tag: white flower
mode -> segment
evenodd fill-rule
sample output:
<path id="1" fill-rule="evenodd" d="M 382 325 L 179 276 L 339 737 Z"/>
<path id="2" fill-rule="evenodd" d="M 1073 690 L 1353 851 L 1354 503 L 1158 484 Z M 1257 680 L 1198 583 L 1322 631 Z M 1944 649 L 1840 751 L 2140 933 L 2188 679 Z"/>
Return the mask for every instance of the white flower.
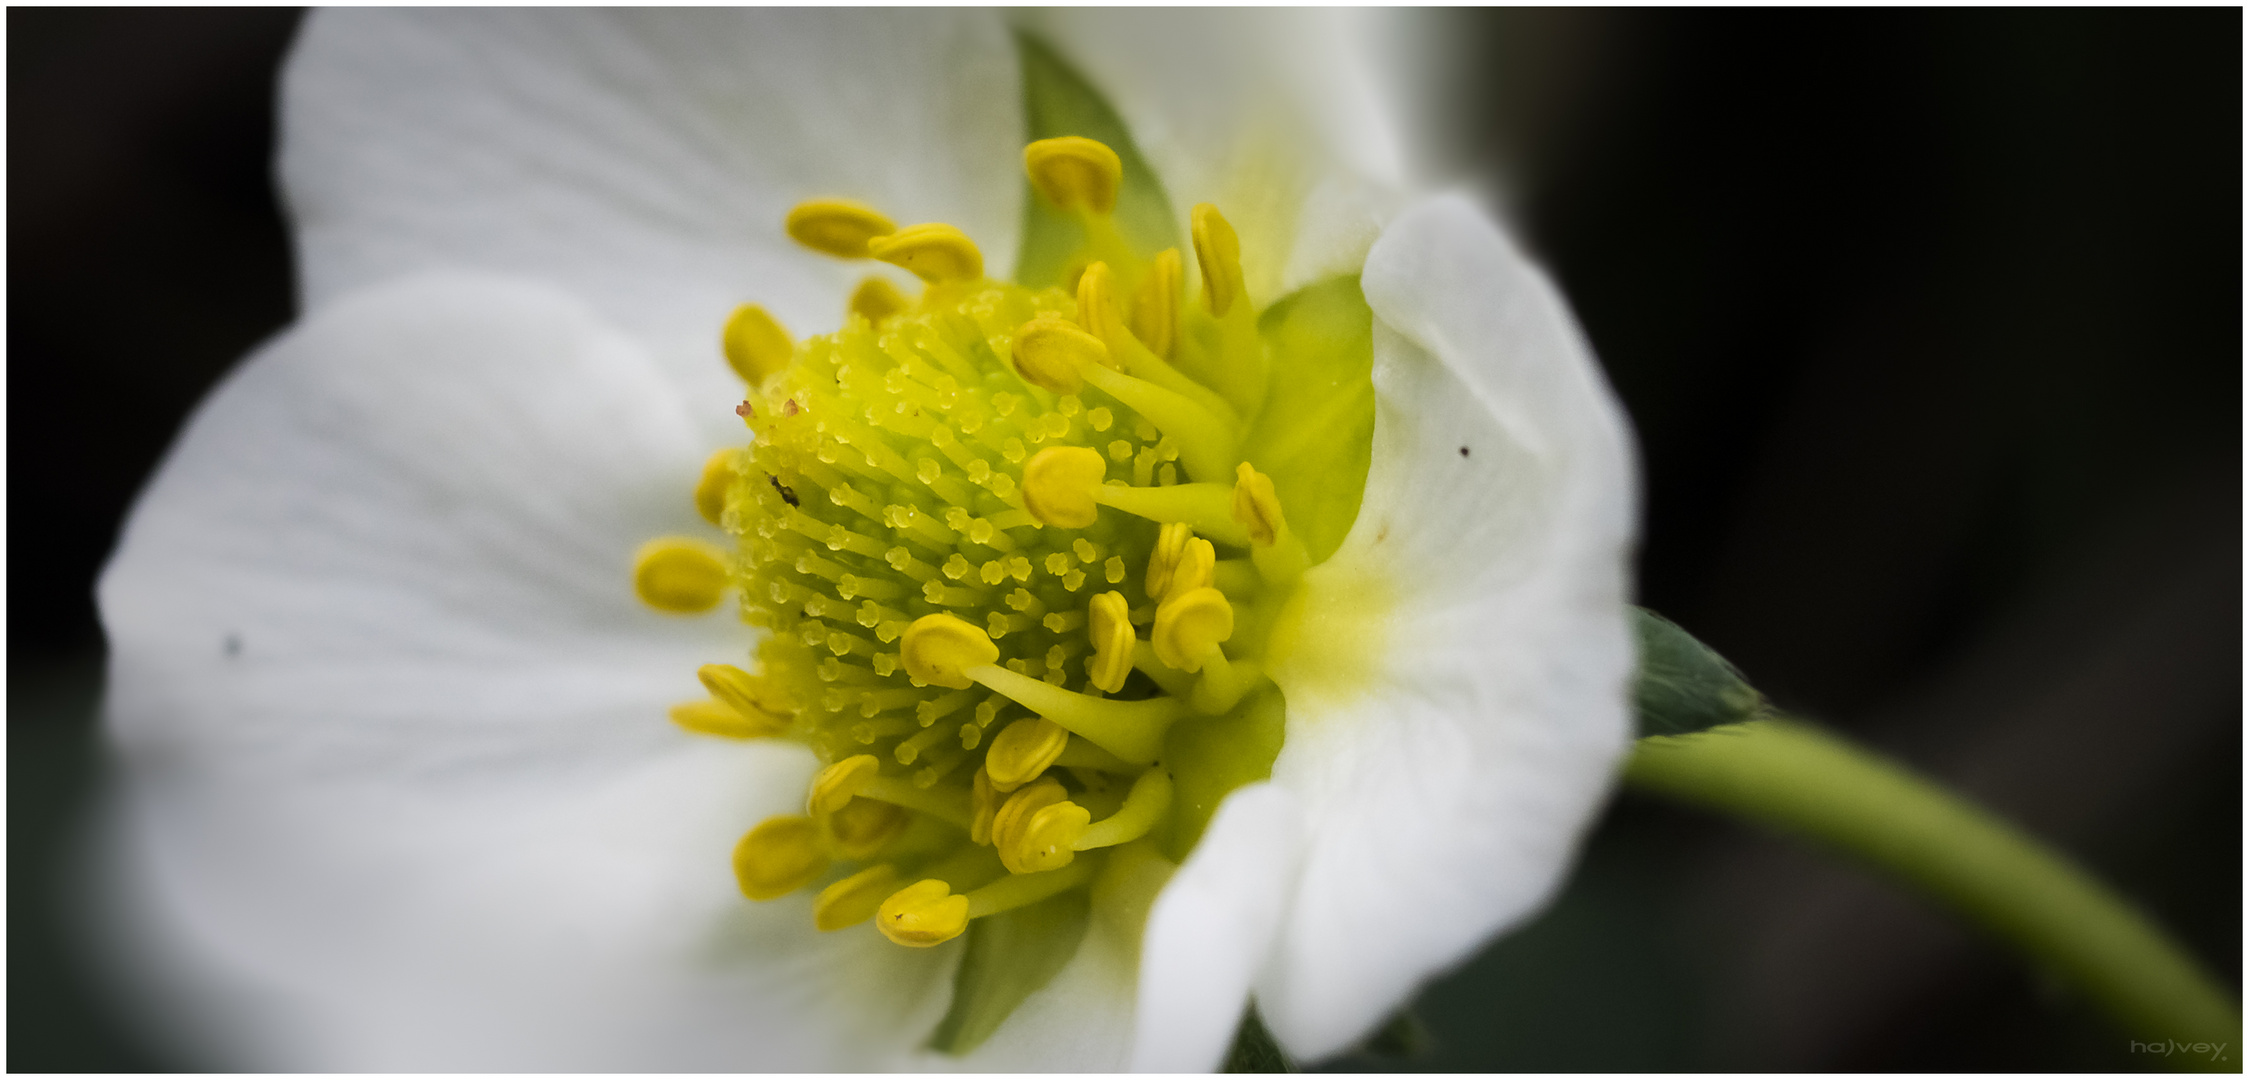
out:
<path id="1" fill-rule="evenodd" d="M 1043 19 L 1038 28 L 1110 98 L 1179 208 L 1207 201 L 1239 212 L 1248 294 L 1263 303 L 1333 273 L 1358 270 L 1374 320 L 1374 462 L 1356 523 L 1333 557 L 1305 574 L 1297 645 L 1272 673 L 1288 698 L 1286 740 L 1269 780 L 1234 791 L 1138 927 L 1098 918 L 1072 960 L 965 1059 L 921 1049 L 946 1006 L 960 946 L 905 950 L 867 931 L 814 934 L 803 896 L 754 905 L 739 894 L 725 856 L 750 823 L 799 807 L 813 759 L 793 743 L 699 739 L 660 720 L 698 664 L 741 660 L 751 638 L 734 619 L 666 617 L 629 596 L 624 570 L 647 537 L 707 530 L 684 495 L 711 449 L 743 440 L 712 337 L 735 303 L 754 298 L 797 328 L 832 326 L 857 269 L 788 245 L 776 225 L 798 199 L 848 191 L 905 220 L 958 224 L 1003 272 L 1023 221 L 1023 98 L 1009 29 L 984 13 L 334 12 L 314 16 L 284 78 L 282 174 L 296 221 L 305 317 L 231 375 L 194 418 L 138 507 L 99 590 L 112 656 L 108 720 L 123 763 L 114 877 L 129 914 L 116 941 L 184 1037 L 231 1065 L 303 1068 L 1206 1068 L 1218 1062 L 1250 993 L 1286 1049 L 1312 1059 L 1350 1046 L 1430 976 L 1531 911 L 1552 891 L 1626 744 L 1626 560 L 1634 526 L 1629 437 L 1562 300 L 1499 230 L 1466 201 L 1440 197 L 1394 213 L 1395 157 L 1340 38 L 1262 19 L 1098 13 Z"/>

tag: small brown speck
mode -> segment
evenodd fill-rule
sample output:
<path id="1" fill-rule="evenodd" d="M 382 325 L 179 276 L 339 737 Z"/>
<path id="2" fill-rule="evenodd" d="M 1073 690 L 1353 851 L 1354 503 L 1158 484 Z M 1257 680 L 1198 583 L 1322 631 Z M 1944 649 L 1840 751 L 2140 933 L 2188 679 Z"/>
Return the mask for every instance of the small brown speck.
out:
<path id="1" fill-rule="evenodd" d="M 1470 456 L 1470 448 L 1464 445 L 1459 448 L 1460 457 L 1467 458 Z"/>
<path id="2" fill-rule="evenodd" d="M 754 418 L 755 414 L 751 404 L 748 400 L 745 400 L 738 405 L 735 411 L 737 416 L 746 419 Z"/>
<path id="3" fill-rule="evenodd" d="M 789 506 L 796 507 L 800 505 L 798 498 L 791 488 L 783 484 L 775 477 L 769 474 L 768 480 Z"/>

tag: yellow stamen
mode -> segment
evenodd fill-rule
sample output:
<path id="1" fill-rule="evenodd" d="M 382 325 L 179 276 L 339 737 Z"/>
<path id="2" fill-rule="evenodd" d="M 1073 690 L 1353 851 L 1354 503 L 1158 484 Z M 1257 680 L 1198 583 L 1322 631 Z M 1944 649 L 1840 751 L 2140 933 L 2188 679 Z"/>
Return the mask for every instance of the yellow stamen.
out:
<path id="1" fill-rule="evenodd" d="M 1088 366 L 1114 367 L 1109 351 L 1101 340 L 1068 321 L 1055 316 L 1045 316 L 1026 323 L 1019 328 L 1011 350 L 1016 371 L 1026 382 L 1058 394 L 1073 394 L 1082 389 L 1086 376 L 1083 369 Z"/>
<path id="2" fill-rule="evenodd" d="M 786 230 L 789 236 L 807 248 L 837 257 L 855 259 L 868 257 L 870 241 L 895 232 L 896 226 L 889 218 L 865 204 L 846 199 L 830 198 L 805 201 L 793 208 L 786 219 Z"/>
<path id="3" fill-rule="evenodd" d="M 964 671 L 993 664 L 1000 654 L 986 631 L 949 614 L 939 613 L 920 617 L 905 630 L 900 645 L 900 656 L 909 676 L 926 684 L 964 690 L 972 683 Z"/>
<path id="4" fill-rule="evenodd" d="M 879 905 L 876 917 L 878 929 L 893 942 L 910 947 L 932 947 L 958 936 L 966 929 L 969 919 L 969 899 L 962 895 L 953 895 L 950 886 L 940 879 L 925 879 L 892 894 Z"/>
<path id="5" fill-rule="evenodd" d="M 1102 485 L 1093 490 L 1092 496 L 1097 503 L 1159 523 L 1183 523 L 1215 542 L 1237 547 L 1249 547 L 1247 531 L 1231 517 L 1232 486 L 1212 483 L 1183 483 L 1169 486 L 1133 487 Z"/>
<path id="6" fill-rule="evenodd" d="M 1207 309 L 1215 316 L 1224 316 L 1245 291 L 1241 264 L 1239 239 L 1231 226 L 1213 205 L 1204 202 L 1193 207 L 1191 218 L 1192 238 L 1203 280 L 1203 295 Z"/>
<path id="7" fill-rule="evenodd" d="M 1096 595 L 1090 602 L 1088 612 L 1089 633 L 1095 654 L 1089 672 L 1093 685 L 1105 692 L 1114 693 L 1121 689 L 1132 668 L 1132 657 L 1135 632 L 1129 620 L 1129 605 L 1121 592 L 1112 591 Z"/>
<path id="8" fill-rule="evenodd" d="M 1151 353 L 1160 358 L 1169 359 L 1173 354 L 1178 315 L 1178 297 L 1182 273 L 1182 258 L 1177 248 L 1169 248 L 1156 256 L 1136 295 L 1130 326 L 1132 331 Z"/>
<path id="9" fill-rule="evenodd" d="M 983 263 L 980 251 L 971 239 L 954 226 L 941 223 L 926 223 L 907 227 L 870 243 L 868 253 L 878 260 L 900 266 L 932 284 L 972 281 L 983 277 Z"/>
<path id="10" fill-rule="evenodd" d="M 1084 363 L 1077 366 L 1078 375 L 1142 415 L 1177 443 L 1180 459 L 1192 476 L 1206 480 L 1230 475 L 1239 457 L 1235 422 L 1198 402 L 1195 396 L 1168 389 L 1152 381 L 1127 374 L 1105 364 Z"/>
<path id="11" fill-rule="evenodd" d="M 903 832 L 912 823 L 912 814 L 898 805 L 869 798 L 853 798 L 827 818 L 827 824 L 838 854 L 848 859 L 861 860 L 871 857 Z"/>
<path id="12" fill-rule="evenodd" d="M 1160 600 L 1168 601 L 1194 590 L 1213 587 L 1216 567 L 1215 549 L 1210 542 L 1199 537 L 1190 537 L 1184 544 L 1178 560 L 1175 564 Z"/>
<path id="13" fill-rule="evenodd" d="M 814 901 L 813 914 L 816 929 L 826 932 L 848 928 L 873 918 L 885 899 L 897 891 L 898 871 L 888 864 L 876 864 L 825 887 Z"/>
<path id="14" fill-rule="evenodd" d="M 870 325 L 880 325 L 884 320 L 908 307 L 910 302 L 890 280 L 876 276 L 870 276 L 861 282 L 854 290 L 849 299 L 847 310 L 866 319 Z"/>
<path id="15" fill-rule="evenodd" d="M 742 303 L 729 317 L 722 332 L 722 348 L 727 361 L 736 374 L 752 387 L 761 386 L 767 379 L 786 368 L 793 358 L 795 346 L 787 330 L 760 305 Z"/>
<path id="16" fill-rule="evenodd" d="M 1078 321 L 1085 331 L 1111 349 L 1116 347 L 1125 331 L 1121 312 L 1114 296 L 1113 275 L 1105 262 L 1095 262 L 1088 266 L 1077 284 Z"/>
<path id="17" fill-rule="evenodd" d="M 1245 461 L 1238 466 L 1232 504 L 1232 518 L 1245 526 L 1253 545 L 1270 546 L 1287 527 L 1270 477 L 1260 473 Z"/>
<path id="18" fill-rule="evenodd" d="M 835 762 L 817 774 L 810 787 L 807 798 L 807 812 L 817 817 L 835 813 L 852 800 L 871 778 L 879 773 L 879 760 L 870 754 L 859 754 Z"/>
<path id="19" fill-rule="evenodd" d="M 1166 593 L 1175 567 L 1184 555 L 1187 542 L 1192 536 L 1191 526 L 1182 520 L 1163 524 L 1150 556 L 1144 579 L 1146 593 L 1152 599 L 1160 600 Z"/>
<path id="20" fill-rule="evenodd" d="M 792 815 L 771 817 L 746 834 L 733 851 L 733 865 L 741 891 L 752 900 L 772 900 L 806 886 L 826 871 L 829 861 L 820 841 L 820 830 L 810 818 Z"/>
<path id="21" fill-rule="evenodd" d="M 1014 874 L 1036 873 L 1060 868 L 1074 859 L 1074 844 L 1090 819 L 1089 811 L 1069 800 L 1060 784 L 1049 777 L 1016 792 L 997 813 L 993 827 L 993 841 L 1003 865 Z"/>
<path id="22" fill-rule="evenodd" d="M 1008 874 L 967 894 L 970 918 L 980 918 L 1032 904 L 1089 882 L 1108 860 L 1105 853 L 1096 853 L 1055 870 L 1025 874 Z"/>
<path id="23" fill-rule="evenodd" d="M 1098 515 L 1097 494 L 1107 470 L 1107 463 L 1098 451 L 1076 446 L 1055 446 L 1040 451 L 1024 464 L 1022 486 L 1024 509 L 1041 523 L 1068 529 L 1084 528 L 1094 523 Z"/>
<path id="24" fill-rule="evenodd" d="M 733 464 L 736 451 L 731 448 L 723 448 L 714 452 L 707 460 L 694 491 L 694 500 L 701 517 L 715 525 L 720 524 L 727 491 L 735 480 L 736 472 Z"/>
<path id="25" fill-rule="evenodd" d="M 1002 794 L 995 789 L 986 770 L 980 767 L 972 783 L 972 817 L 970 829 L 970 839 L 976 844 L 988 846 L 991 842 L 991 830 L 997 811 L 1004 801 Z"/>
<path id="26" fill-rule="evenodd" d="M 1168 772 L 1160 767 L 1147 769 L 1135 782 L 1124 803 L 1114 814 L 1086 828 L 1073 844 L 1078 851 L 1125 844 L 1144 835 L 1168 813 L 1174 786 Z"/>
<path id="27" fill-rule="evenodd" d="M 1113 211 L 1121 179 L 1121 163 L 1117 154 L 1106 145 L 1088 138 L 1072 136 L 1039 140 L 1026 145 L 1024 152 L 1025 170 L 1032 184 L 1045 199 L 1061 208 L 1105 215 Z"/>
<path id="28" fill-rule="evenodd" d="M 773 716 L 760 710 L 755 716 L 747 716 L 722 701 L 704 700 L 675 705 L 669 711 L 670 718 L 683 729 L 701 734 L 740 739 L 771 737 L 781 734 L 789 727 L 787 718 Z"/>
<path id="29" fill-rule="evenodd" d="M 1191 673 L 1201 670 L 1207 656 L 1233 635 L 1234 611 L 1223 595 L 1214 588 L 1203 587 L 1173 595 L 1159 605 L 1151 635 L 1151 642 L 1159 659 L 1169 666 Z"/>
<path id="30" fill-rule="evenodd" d="M 721 664 L 709 664 L 698 669 L 698 678 L 710 694 L 745 717 L 758 722 L 786 728 L 792 714 L 766 705 L 759 679 L 738 667 Z"/>
<path id="31" fill-rule="evenodd" d="M 968 670 L 965 675 L 1134 764 L 1149 764 L 1161 753 L 1164 735 L 1171 724 L 1187 714 L 1188 708 L 1184 701 L 1169 695 L 1130 702 L 1086 696 L 994 664 Z"/>
<path id="32" fill-rule="evenodd" d="M 987 755 L 985 769 L 990 786 L 998 792 L 1010 792 L 1041 775 L 1061 753 L 1071 736 L 1067 730 L 1044 718 L 1026 717 L 1013 722 L 994 739 Z"/>
<path id="33" fill-rule="evenodd" d="M 634 586 L 638 597 L 649 606 L 673 614 L 693 614 L 708 611 L 718 603 L 729 584 L 723 549 L 707 542 L 687 537 L 665 537 L 646 542 L 635 555 Z"/>

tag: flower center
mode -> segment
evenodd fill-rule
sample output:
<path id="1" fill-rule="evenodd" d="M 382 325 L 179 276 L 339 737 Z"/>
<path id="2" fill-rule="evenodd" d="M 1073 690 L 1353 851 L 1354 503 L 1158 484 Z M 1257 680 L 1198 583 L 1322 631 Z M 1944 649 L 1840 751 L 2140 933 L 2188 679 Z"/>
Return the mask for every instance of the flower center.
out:
<path id="1" fill-rule="evenodd" d="M 759 823 L 734 850 L 742 891 L 758 901 L 815 888 L 814 925 L 829 932 L 869 922 L 898 945 L 928 947 L 961 935 L 973 921 L 1178 862 L 1228 790 L 1267 773 L 1281 738 L 1279 694 L 1266 677 L 1274 628 L 1309 560 L 1267 475 L 1242 455 L 1266 396 L 1268 363 L 1232 228 L 1213 206 L 1196 206 L 1191 223 L 1200 295 L 1189 297 L 1179 250 L 1134 251 L 1111 222 L 1121 171 L 1117 154 L 1100 142 L 1075 137 L 1035 141 L 1025 152 L 1026 173 L 1042 198 L 1079 219 L 1085 237 L 1064 290 L 988 280 L 974 241 L 947 224 L 897 226 L 874 208 L 834 198 L 800 204 L 785 226 L 799 243 L 835 257 L 887 261 L 923 279 L 915 300 L 874 276 L 851 295 L 843 329 L 797 343 L 762 307 L 743 305 L 723 329 L 725 356 L 751 389 L 738 411 L 754 436 L 747 446 L 714 454 L 694 492 L 698 508 L 735 540 L 731 552 L 685 537 L 650 542 L 634 576 L 641 598 L 665 612 L 709 611 L 733 588 L 745 620 L 766 630 L 751 668 L 711 664 L 699 673 L 710 698 L 674 708 L 676 722 L 701 734 L 797 739 L 823 762 L 801 813 Z"/>

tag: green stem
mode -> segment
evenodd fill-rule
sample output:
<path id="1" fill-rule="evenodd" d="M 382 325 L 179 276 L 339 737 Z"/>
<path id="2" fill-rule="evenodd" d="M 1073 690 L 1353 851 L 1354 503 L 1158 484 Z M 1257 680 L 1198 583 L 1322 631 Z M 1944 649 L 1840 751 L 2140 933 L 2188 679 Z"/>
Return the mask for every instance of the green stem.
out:
<path id="1" fill-rule="evenodd" d="M 1776 719 L 1713 728 L 1696 734 L 1642 738 L 1625 771 L 1625 781 L 1638 788 L 1742 816 L 1814 839 L 1883 867 L 1932 893 L 2070 979 L 2135 1035 L 2142 1038 L 2227 1044 L 2223 1061 L 2200 1064 L 2238 1070 L 2241 1024 L 2237 1003 L 2142 915 L 2058 854 L 1986 812 L 1891 762 L 1808 725 Z"/>

